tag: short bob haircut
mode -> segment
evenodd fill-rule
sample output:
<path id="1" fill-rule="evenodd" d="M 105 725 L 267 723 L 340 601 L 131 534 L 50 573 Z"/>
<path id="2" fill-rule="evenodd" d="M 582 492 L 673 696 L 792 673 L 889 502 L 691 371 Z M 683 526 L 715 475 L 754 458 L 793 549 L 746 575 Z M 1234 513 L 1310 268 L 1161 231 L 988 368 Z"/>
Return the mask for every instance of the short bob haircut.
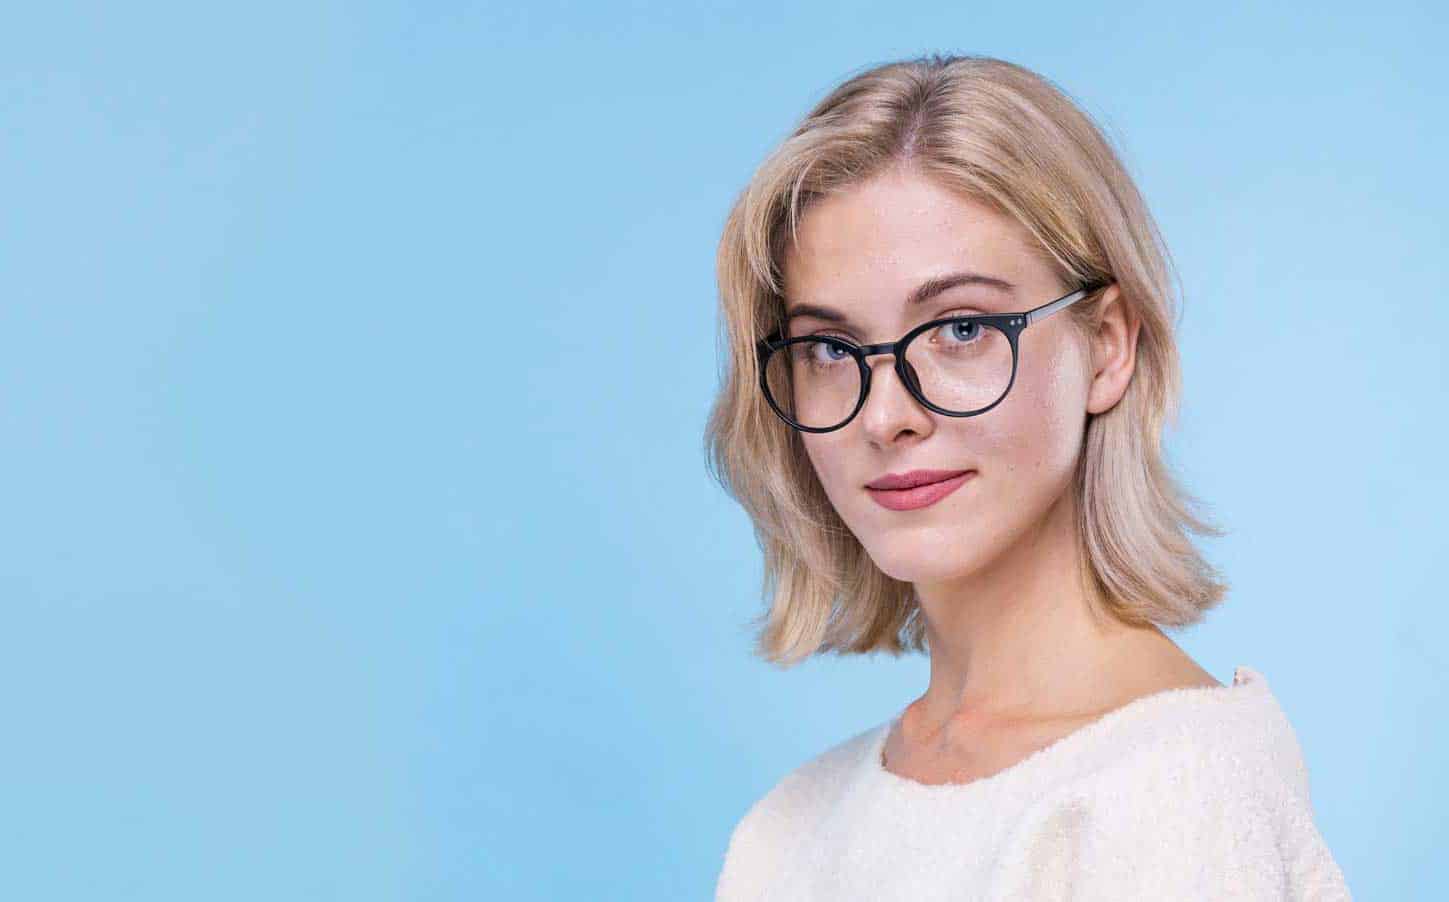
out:
<path id="1" fill-rule="evenodd" d="M 903 165 L 1023 223 L 1067 285 L 1116 282 L 1123 302 L 1142 319 L 1134 375 L 1120 403 L 1088 419 L 1074 480 L 1086 594 L 1093 608 L 1135 625 L 1188 626 L 1221 600 L 1227 587 L 1185 534 L 1225 534 L 1194 513 L 1201 503 L 1179 487 L 1164 461 L 1160 433 L 1177 415 L 1180 375 L 1171 314 L 1176 310 L 1170 258 L 1155 222 L 1121 161 L 1095 123 L 1049 80 L 1019 65 L 989 57 L 933 55 L 870 67 L 834 88 L 762 163 L 729 212 L 716 257 L 724 338 L 720 391 L 710 411 L 705 438 L 709 472 L 750 515 L 764 556 L 763 611 L 751 620 L 757 656 L 788 667 L 813 654 L 927 651 L 925 632 L 913 586 L 881 573 L 835 511 L 813 471 L 799 433 L 776 418 L 760 393 L 755 341 L 783 323 L 781 252 L 811 202 Z M 1081 336 L 1095 323 L 1101 290 L 1064 311 Z"/>

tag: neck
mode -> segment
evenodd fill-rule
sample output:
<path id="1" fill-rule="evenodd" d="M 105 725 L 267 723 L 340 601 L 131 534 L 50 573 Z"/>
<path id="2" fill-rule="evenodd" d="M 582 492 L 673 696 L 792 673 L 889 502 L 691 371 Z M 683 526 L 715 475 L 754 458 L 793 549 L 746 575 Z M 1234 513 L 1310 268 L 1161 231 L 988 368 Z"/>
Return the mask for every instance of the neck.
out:
<path id="1" fill-rule="evenodd" d="M 947 584 L 916 584 L 930 652 L 930 686 L 917 706 L 929 722 L 997 722 L 1009 720 L 1076 716 L 1105 709 L 1137 693 L 1163 668 L 1164 654 L 1181 651 L 1154 626 L 1132 627 L 1093 606 L 1085 582 L 1085 564 L 1079 543 L 1072 492 L 1067 493 L 1033 529 L 967 579 Z"/>

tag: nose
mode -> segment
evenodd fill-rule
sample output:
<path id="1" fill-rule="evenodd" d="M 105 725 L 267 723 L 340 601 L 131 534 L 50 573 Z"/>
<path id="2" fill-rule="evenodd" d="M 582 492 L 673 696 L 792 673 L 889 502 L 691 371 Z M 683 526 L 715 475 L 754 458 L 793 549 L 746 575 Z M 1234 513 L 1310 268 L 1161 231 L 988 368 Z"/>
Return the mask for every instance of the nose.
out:
<path id="1" fill-rule="evenodd" d="M 874 443 L 883 444 L 892 442 L 904 431 L 908 430 L 919 435 L 928 433 L 933 426 L 932 412 L 920 404 L 896 372 L 894 355 L 886 354 L 868 359 L 867 364 L 870 369 L 870 386 L 860 415 L 863 430 Z M 902 366 L 909 380 L 918 388 L 919 384 L 914 368 L 907 362 Z"/>

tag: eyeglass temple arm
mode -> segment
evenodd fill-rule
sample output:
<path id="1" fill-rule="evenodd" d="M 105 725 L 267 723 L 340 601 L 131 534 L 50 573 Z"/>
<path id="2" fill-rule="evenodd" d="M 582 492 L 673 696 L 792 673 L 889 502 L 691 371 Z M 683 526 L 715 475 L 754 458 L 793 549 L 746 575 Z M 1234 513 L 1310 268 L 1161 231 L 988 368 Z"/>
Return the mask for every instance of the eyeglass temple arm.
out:
<path id="1" fill-rule="evenodd" d="M 1089 285 L 1067 295 L 1027 312 L 1025 318 L 1027 326 L 1036 321 L 1042 319 L 1102 288 L 1111 283 L 1107 282 Z"/>

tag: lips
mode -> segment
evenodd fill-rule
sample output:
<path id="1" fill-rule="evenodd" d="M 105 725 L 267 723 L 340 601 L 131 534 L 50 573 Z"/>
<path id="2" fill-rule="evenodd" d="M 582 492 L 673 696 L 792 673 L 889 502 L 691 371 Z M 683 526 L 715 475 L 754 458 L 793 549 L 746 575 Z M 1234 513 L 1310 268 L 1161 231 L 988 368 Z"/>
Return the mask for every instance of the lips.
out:
<path id="1" fill-rule="evenodd" d="M 965 470 L 931 470 L 919 469 L 903 473 L 885 475 L 866 484 L 866 488 L 872 489 L 893 490 L 909 489 L 953 478 L 969 471 Z"/>
<path id="2" fill-rule="evenodd" d="M 919 484 L 909 488 L 895 489 L 882 489 L 866 487 L 873 501 L 890 510 L 903 511 L 913 510 L 934 504 L 952 493 L 976 476 L 976 470 L 958 472 L 956 475 L 938 481 Z"/>

